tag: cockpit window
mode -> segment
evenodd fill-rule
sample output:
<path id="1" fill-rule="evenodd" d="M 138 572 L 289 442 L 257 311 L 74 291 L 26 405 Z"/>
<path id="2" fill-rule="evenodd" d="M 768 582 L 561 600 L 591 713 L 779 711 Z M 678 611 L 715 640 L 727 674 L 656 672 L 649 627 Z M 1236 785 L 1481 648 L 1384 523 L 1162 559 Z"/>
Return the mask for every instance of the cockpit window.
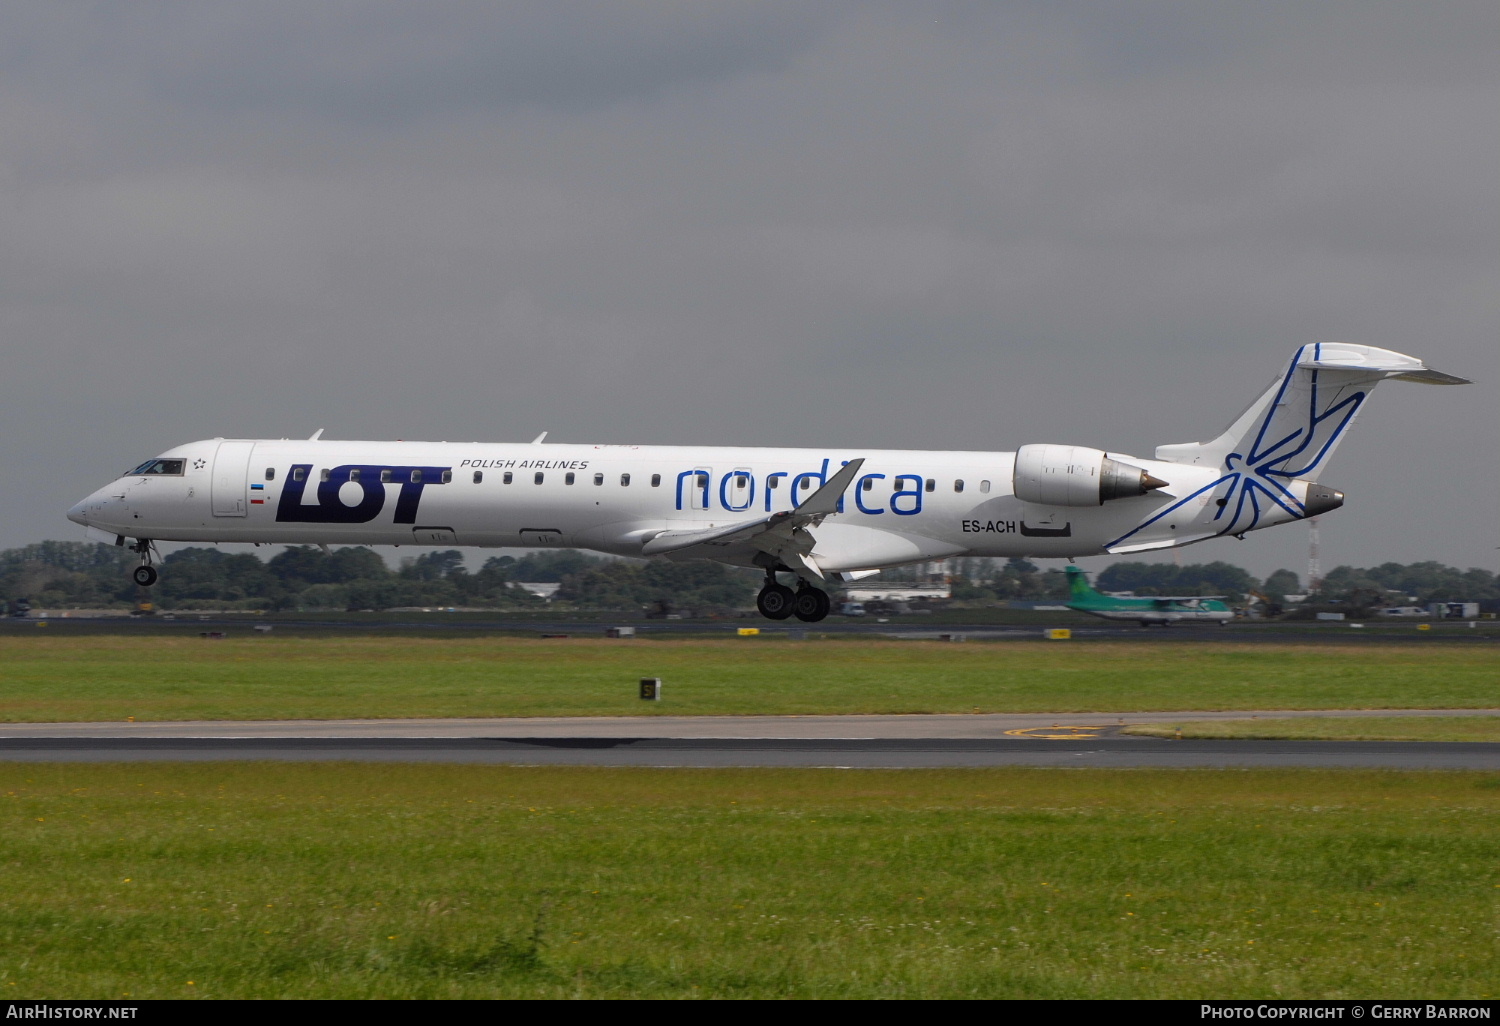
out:
<path id="1" fill-rule="evenodd" d="M 186 461 L 182 459 L 153 459 L 141 465 L 129 472 L 126 476 L 183 476 Z"/>

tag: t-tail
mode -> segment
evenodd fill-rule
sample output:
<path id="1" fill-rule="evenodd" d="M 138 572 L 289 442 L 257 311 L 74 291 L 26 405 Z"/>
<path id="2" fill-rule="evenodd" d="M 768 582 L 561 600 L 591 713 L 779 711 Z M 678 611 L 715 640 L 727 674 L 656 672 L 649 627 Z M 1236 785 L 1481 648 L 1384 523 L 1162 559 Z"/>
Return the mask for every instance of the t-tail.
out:
<path id="1" fill-rule="evenodd" d="M 1070 593 L 1070 598 L 1073 603 L 1085 603 L 1092 600 L 1096 600 L 1102 596 L 1090 586 L 1086 573 L 1075 565 L 1068 565 L 1065 570 Z"/>
<path id="2" fill-rule="evenodd" d="M 1376 385 L 1387 378 L 1437 384 L 1465 384 L 1467 380 L 1433 370 L 1416 358 L 1373 347 L 1342 343 L 1320 343 L 1299 347 L 1291 361 L 1255 401 L 1218 436 L 1210 441 L 1158 446 L 1154 452 L 1158 462 L 1196 468 L 1207 475 L 1187 475 L 1170 494 L 1178 499 L 1102 547 L 1115 554 L 1185 545 L 1222 535 L 1242 536 L 1248 531 L 1318 515 L 1342 506 L 1344 494 L 1317 481 Z M 1173 479 L 1170 469 L 1160 467 L 1151 469 L 1157 478 Z"/>
<path id="3" fill-rule="evenodd" d="M 1388 378 L 1434 384 L 1465 384 L 1467 380 L 1433 370 L 1416 358 L 1373 347 L 1343 343 L 1318 343 L 1300 347 L 1290 363 L 1257 400 L 1219 436 L 1211 441 L 1158 446 L 1154 454 L 1159 461 L 1219 468 L 1225 473 L 1254 478 L 1261 486 L 1280 491 L 1292 480 L 1315 482 L 1364 405 L 1375 385 Z"/>

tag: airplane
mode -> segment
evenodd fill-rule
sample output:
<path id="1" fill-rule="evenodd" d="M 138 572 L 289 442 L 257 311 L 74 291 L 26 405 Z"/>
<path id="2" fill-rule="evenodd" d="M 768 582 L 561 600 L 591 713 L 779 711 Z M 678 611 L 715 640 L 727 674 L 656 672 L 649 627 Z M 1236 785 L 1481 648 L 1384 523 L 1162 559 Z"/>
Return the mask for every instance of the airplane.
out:
<path id="1" fill-rule="evenodd" d="M 1317 516 L 1342 506 L 1344 495 L 1318 479 L 1375 385 L 1386 378 L 1440 384 L 1468 383 L 1399 353 L 1348 343 L 1305 344 L 1249 408 L 1211 441 L 1157 446 L 1152 459 L 1077 445 L 1027 444 L 1012 452 L 552 444 L 541 434 L 529 444 L 330 440 L 320 430 L 307 440 L 210 438 L 178 446 L 145 461 L 67 510 L 93 540 L 126 546 L 141 558 L 132 578 L 146 588 L 157 582 L 158 541 L 335 545 L 451 545 L 589 549 L 618 556 L 713 560 L 764 571 L 756 607 L 769 619 L 821 620 L 830 612 L 829 581 L 851 581 L 899 565 L 963 556 L 1057 558 L 1134 553 L 1183 546 Z"/>
<path id="2" fill-rule="evenodd" d="M 1086 572 L 1072 565 L 1065 568 L 1071 597 L 1066 604 L 1068 608 L 1108 620 L 1137 621 L 1142 625 L 1202 622 L 1223 623 L 1233 619 L 1234 614 L 1219 596 L 1175 596 L 1117 597 L 1100 593 L 1089 585 Z"/>

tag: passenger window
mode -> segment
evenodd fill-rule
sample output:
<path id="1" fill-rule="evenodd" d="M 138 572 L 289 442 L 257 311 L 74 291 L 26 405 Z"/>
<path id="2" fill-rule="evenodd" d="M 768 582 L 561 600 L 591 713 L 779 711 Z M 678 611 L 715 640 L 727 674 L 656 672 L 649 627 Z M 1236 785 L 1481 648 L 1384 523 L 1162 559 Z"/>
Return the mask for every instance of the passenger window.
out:
<path id="1" fill-rule="evenodd" d="M 926 479 L 925 484 L 925 490 L 930 493 L 935 491 L 935 479 Z"/>
<path id="2" fill-rule="evenodd" d="M 735 486 L 739 489 L 743 489 L 747 487 L 749 476 L 746 474 L 741 473 L 736 475 L 737 482 Z"/>
<path id="3" fill-rule="evenodd" d="M 265 471 L 265 481 L 275 481 L 275 468 L 268 467 Z"/>
<path id="4" fill-rule="evenodd" d="M 506 471 L 503 476 L 503 484 L 510 485 L 513 481 L 513 473 L 509 471 Z"/>
<path id="5" fill-rule="evenodd" d="M 320 480 L 324 482 L 329 481 L 331 474 L 331 468 L 323 468 L 320 473 Z"/>
<path id="6" fill-rule="evenodd" d="M 444 484 L 450 483 L 452 479 L 452 475 L 451 470 L 444 470 L 441 474 L 440 481 Z"/>
<path id="7" fill-rule="evenodd" d="M 661 483 L 661 474 L 652 474 L 651 485 L 653 487 L 659 487 Z"/>
<path id="8" fill-rule="evenodd" d="M 544 472 L 536 472 L 534 476 L 534 483 L 537 485 L 542 485 L 544 478 Z"/>
<path id="9" fill-rule="evenodd" d="M 422 483 L 422 473 L 420 469 L 412 469 L 410 476 L 410 481 L 414 484 Z"/>
<path id="10" fill-rule="evenodd" d="M 604 476 L 601 472 L 594 475 L 594 484 L 597 486 L 602 486 L 604 482 Z"/>
<path id="11" fill-rule="evenodd" d="M 351 468 L 347 479 L 352 482 L 356 482 L 360 480 L 360 476 L 361 472 L 359 468 Z"/>
<path id="12" fill-rule="evenodd" d="M 292 477 L 293 481 L 300 482 L 305 481 L 306 471 L 304 467 L 295 467 L 293 470 Z"/>
<path id="13" fill-rule="evenodd" d="M 574 484 L 576 479 L 575 473 L 570 471 L 565 476 L 565 484 L 570 486 Z"/>
<path id="14" fill-rule="evenodd" d="M 483 479 L 483 475 L 482 471 L 476 471 L 473 472 L 473 483 L 477 484 L 481 483 Z"/>
<path id="15" fill-rule="evenodd" d="M 622 487 L 629 486 L 631 478 L 630 473 L 622 473 L 620 479 L 620 483 Z"/>
<path id="16" fill-rule="evenodd" d="M 867 478 L 862 482 L 861 489 L 867 492 L 873 489 L 874 478 Z"/>
<path id="17" fill-rule="evenodd" d="M 988 493 L 990 490 L 990 481 L 986 480 L 981 480 L 979 487 L 980 493 Z"/>
<path id="18" fill-rule="evenodd" d="M 954 490 L 957 494 L 963 492 L 964 488 L 964 482 L 961 478 L 954 481 Z"/>
<path id="19" fill-rule="evenodd" d="M 772 475 L 768 480 L 767 485 L 768 489 L 774 489 L 778 488 L 779 484 L 780 475 Z"/>
<path id="20" fill-rule="evenodd" d="M 380 479 L 381 483 L 386 484 L 391 483 L 392 479 L 393 473 L 390 469 L 383 469 L 380 473 Z"/>

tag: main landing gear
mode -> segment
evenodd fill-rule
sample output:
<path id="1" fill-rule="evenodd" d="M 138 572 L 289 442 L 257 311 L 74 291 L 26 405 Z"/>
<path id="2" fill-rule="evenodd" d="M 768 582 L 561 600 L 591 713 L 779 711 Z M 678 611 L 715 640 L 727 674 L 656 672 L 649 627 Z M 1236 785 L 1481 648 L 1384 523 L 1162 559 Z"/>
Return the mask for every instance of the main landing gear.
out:
<path id="1" fill-rule="evenodd" d="M 132 578 L 134 583 L 142 587 L 152 587 L 158 580 L 159 574 L 152 564 L 152 555 L 153 549 L 151 539 L 138 539 L 134 545 L 130 546 L 130 550 L 140 555 L 141 564 L 132 571 Z"/>
<path id="2" fill-rule="evenodd" d="M 795 591 L 777 582 L 773 573 L 768 572 L 766 583 L 757 597 L 757 606 L 762 615 L 774 620 L 783 620 L 793 616 L 804 622 L 815 622 L 823 620 L 830 613 L 831 601 L 825 591 L 811 586 L 804 581 L 799 581 L 799 588 Z"/>

